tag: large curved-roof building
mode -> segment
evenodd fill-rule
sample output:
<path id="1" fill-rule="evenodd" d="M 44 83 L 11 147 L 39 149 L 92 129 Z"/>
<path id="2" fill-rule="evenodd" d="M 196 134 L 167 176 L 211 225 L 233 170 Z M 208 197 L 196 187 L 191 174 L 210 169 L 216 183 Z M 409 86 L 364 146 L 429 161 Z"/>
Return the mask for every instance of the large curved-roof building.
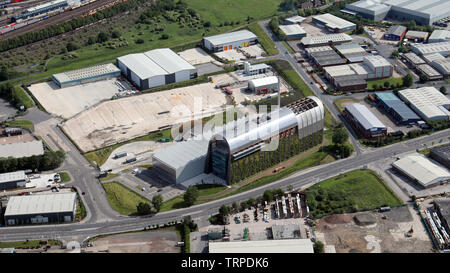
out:
<path id="1" fill-rule="evenodd" d="M 309 96 L 269 114 L 266 121 L 253 125 L 249 123 L 240 128 L 225 126 L 222 132 L 213 136 L 210 141 L 206 161 L 206 173 L 212 173 L 230 184 L 241 180 L 278 163 L 296 154 L 322 142 L 324 122 L 324 106 L 317 97 Z"/>
<path id="2" fill-rule="evenodd" d="M 260 115 L 257 121 L 243 118 L 220 127 L 209 133 L 211 137 L 201 140 L 191 140 L 179 143 L 157 152 L 153 156 L 153 169 L 159 178 L 184 186 L 193 185 L 192 181 L 205 174 L 216 176 L 215 181 L 230 185 L 277 164 L 301 152 L 321 143 L 323 138 L 324 116 L 324 107 L 321 101 L 315 96 L 310 96 L 297 101 L 267 115 Z"/>

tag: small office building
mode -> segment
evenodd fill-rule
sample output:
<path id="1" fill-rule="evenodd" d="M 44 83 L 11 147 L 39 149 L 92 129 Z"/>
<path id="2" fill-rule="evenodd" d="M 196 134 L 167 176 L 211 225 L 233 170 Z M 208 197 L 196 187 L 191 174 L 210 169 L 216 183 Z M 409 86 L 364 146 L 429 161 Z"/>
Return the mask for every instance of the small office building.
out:
<path id="1" fill-rule="evenodd" d="M 295 15 L 297 16 L 293 16 L 285 19 L 285 24 L 300 24 L 304 22 L 307 19 L 301 16 Z"/>
<path id="2" fill-rule="evenodd" d="M 286 37 L 285 39 L 288 40 L 298 40 L 306 36 L 307 35 L 305 29 L 299 25 L 297 24 L 292 24 L 288 25 L 281 25 L 279 26 L 280 30 L 284 33 Z"/>
<path id="3" fill-rule="evenodd" d="M 29 181 L 25 173 L 25 171 L 21 170 L 21 171 L 2 173 L 0 175 L 0 190 L 4 190 L 13 189 L 21 187 L 25 187 L 27 182 Z"/>
<path id="4" fill-rule="evenodd" d="M 268 89 L 268 93 L 272 92 L 276 92 L 279 91 L 279 81 L 278 77 L 274 76 L 270 76 L 270 77 L 259 78 L 250 80 L 248 82 L 248 89 L 252 92 L 256 92 L 259 90 L 264 89 Z"/>

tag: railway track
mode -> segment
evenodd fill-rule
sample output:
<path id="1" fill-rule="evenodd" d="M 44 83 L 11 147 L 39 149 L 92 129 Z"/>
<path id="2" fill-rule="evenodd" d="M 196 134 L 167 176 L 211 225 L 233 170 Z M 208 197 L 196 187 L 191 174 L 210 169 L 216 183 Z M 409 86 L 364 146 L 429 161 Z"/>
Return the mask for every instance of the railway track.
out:
<path id="1" fill-rule="evenodd" d="M 73 10 L 67 11 L 63 13 L 53 16 L 36 24 L 28 25 L 22 28 L 12 31 L 0 36 L 0 40 L 3 40 L 16 37 L 28 32 L 37 31 L 42 29 L 48 26 L 64 22 L 87 13 L 92 10 L 96 9 L 108 4 L 119 1 L 117 0 L 98 0 L 94 2 L 78 8 Z"/>

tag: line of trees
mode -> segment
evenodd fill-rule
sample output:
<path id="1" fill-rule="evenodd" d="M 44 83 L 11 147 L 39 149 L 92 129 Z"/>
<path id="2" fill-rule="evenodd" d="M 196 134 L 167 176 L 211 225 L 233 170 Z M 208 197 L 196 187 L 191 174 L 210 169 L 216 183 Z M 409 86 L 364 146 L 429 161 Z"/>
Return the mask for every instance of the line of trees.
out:
<path id="1" fill-rule="evenodd" d="M 4 158 L 0 158 L 0 173 L 11 172 L 29 169 L 43 171 L 52 170 L 59 167 L 65 159 L 65 152 L 58 150 L 60 151 L 46 151 L 43 155 L 37 156 L 36 155 L 29 157 L 14 158 L 12 157 Z"/>
<path id="2" fill-rule="evenodd" d="M 110 18 L 118 14 L 128 11 L 141 5 L 147 2 L 149 0 L 130 0 L 130 1 L 119 3 L 106 9 L 96 12 L 95 14 L 84 17 L 78 17 L 60 24 L 56 24 L 49 26 L 37 31 L 29 32 L 19 36 L 0 41 L 0 52 L 6 51 L 12 49 L 26 45 L 52 37 L 71 31 L 83 26 L 108 18 Z"/>
<path id="3" fill-rule="evenodd" d="M 19 109 L 21 105 L 22 106 L 26 107 L 24 102 L 21 97 L 17 94 L 17 91 L 12 84 L 8 83 L 0 85 L 0 98 L 1 98 L 9 102 L 10 104 L 11 105 L 17 109 Z"/>
<path id="4" fill-rule="evenodd" d="M 147 202 L 141 202 L 136 206 L 137 214 L 138 215 L 147 215 L 152 213 L 156 213 L 160 211 L 162 206 L 163 200 L 162 196 L 159 194 L 156 195 L 152 197 L 151 204 L 150 204 Z M 153 205 L 153 210 L 152 208 Z"/>
<path id="5" fill-rule="evenodd" d="M 279 28 L 280 22 L 280 20 L 278 16 L 273 16 L 269 23 L 269 26 L 272 31 L 277 37 L 278 39 L 282 41 L 283 40 L 287 37 L 286 36 L 283 31 Z"/>

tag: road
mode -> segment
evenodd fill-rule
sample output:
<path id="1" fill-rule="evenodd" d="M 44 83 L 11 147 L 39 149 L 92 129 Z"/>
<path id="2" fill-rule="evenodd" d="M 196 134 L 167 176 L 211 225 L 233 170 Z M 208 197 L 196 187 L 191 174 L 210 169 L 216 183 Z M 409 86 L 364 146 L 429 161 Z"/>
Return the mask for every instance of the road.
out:
<path id="1" fill-rule="evenodd" d="M 355 156 L 297 172 L 288 177 L 261 187 L 221 199 L 187 208 L 179 209 L 143 217 L 133 217 L 123 216 L 111 209 L 106 199 L 103 188 L 96 178 L 98 172 L 79 152 L 66 136 L 56 127 L 50 128 L 64 143 L 68 148 L 66 161 L 61 168 L 71 173 L 74 178 L 72 185 L 85 194 L 81 196 L 89 216 L 81 222 L 77 223 L 35 226 L 5 227 L 1 228 L 0 241 L 16 241 L 30 239 L 57 238 L 67 241 L 74 240 L 82 241 L 96 235 L 137 230 L 141 230 L 146 226 L 166 223 L 170 221 L 181 220 L 184 216 L 189 215 L 193 218 L 203 218 L 217 213 L 219 207 L 225 204 L 229 205 L 233 203 L 242 201 L 259 196 L 267 189 L 281 188 L 286 189 L 290 184 L 297 188 L 303 188 L 341 173 L 361 168 L 370 163 L 383 161 L 387 158 L 395 157 L 402 153 L 411 152 L 424 147 L 425 143 L 429 148 L 432 142 L 437 144 L 441 139 L 445 143 L 449 141 L 450 129 L 411 140 L 390 145 L 386 147 L 375 149 L 363 149 L 355 138 L 351 136 L 352 142 L 355 146 L 356 152 Z M 308 74 L 303 71 L 292 56 L 284 53 L 287 51 L 281 42 L 275 40 L 276 45 L 279 50 L 280 54 L 271 58 L 279 58 L 289 61 L 312 90 L 324 103 L 335 119 L 341 119 L 338 111 L 334 106 L 330 96 L 323 94 L 315 85 L 310 84 L 311 80 Z M 40 113 L 39 120 L 54 118 L 48 115 Z M 22 119 L 33 119 L 33 111 L 39 111 L 35 109 Z M 265 28 L 264 21 L 259 23 L 271 37 L 273 35 Z"/>

